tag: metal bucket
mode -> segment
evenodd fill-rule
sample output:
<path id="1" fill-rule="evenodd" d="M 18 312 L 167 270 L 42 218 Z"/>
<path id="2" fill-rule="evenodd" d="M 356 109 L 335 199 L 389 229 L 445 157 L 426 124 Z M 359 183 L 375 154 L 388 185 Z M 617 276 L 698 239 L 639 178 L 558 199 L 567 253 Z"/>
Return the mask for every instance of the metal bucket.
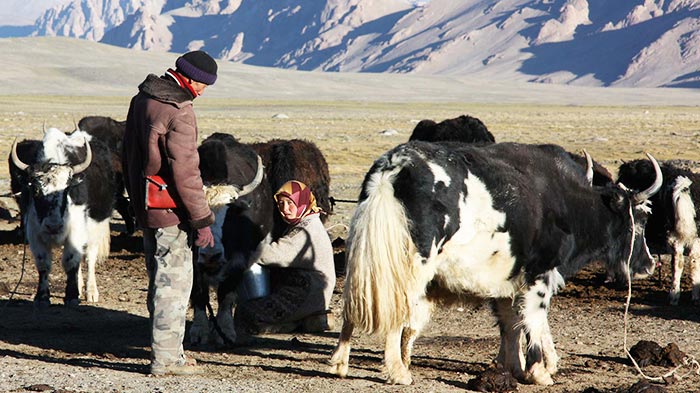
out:
<path id="1" fill-rule="evenodd" d="M 263 297 L 268 295 L 270 291 L 269 274 L 268 269 L 256 263 L 243 273 L 243 278 L 237 290 L 239 299 L 239 301 L 243 301 Z"/>

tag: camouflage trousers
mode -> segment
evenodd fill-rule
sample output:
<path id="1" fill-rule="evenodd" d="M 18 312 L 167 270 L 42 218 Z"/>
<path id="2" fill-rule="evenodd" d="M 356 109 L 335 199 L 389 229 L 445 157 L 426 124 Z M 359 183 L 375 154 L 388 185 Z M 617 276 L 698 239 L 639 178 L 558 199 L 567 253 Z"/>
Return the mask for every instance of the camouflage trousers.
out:
<path id="1" fill-rule="evenodd" d="M 167 366 L 184 360 L 183 340 L 185 335 L 186 315 L 188 304 L 193 282 L 193 272 L 191 242 L 187 232 L 175 226 L 155 229 L 146 228 L 143 232 L 144 251 L 149 278 L 147 303 L 151 325 L 151 365 Z"/>

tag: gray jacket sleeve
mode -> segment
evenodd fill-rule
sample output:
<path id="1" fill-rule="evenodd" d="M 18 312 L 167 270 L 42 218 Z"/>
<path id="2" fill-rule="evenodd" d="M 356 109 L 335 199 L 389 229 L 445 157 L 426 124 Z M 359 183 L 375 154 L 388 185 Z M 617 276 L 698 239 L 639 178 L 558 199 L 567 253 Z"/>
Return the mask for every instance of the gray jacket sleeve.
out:
<path id="1" fill-rule="evenodd" d="M 313 269 L 313 258 L 305 258 L 303 257 L 313 249 L 312 238 L 308 230 L 302 226 L 298 226 L 288 234 L 282 237 L 277 241 L 265 246 L 262 251 L 259 264 L 280 267 L 291 267 L 305 269 Z"/>

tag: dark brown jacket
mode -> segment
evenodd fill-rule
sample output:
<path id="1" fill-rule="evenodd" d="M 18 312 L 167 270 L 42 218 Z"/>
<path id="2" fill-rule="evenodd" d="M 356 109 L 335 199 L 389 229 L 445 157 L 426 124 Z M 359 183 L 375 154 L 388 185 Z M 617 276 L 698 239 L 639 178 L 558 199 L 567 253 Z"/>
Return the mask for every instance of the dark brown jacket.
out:
<path id="1" fill-rule="evenodd" d="M 141 227 L 158 228 L 177 225 L 183 223 L 195 230 L 210 225 L 214 222 L 214 217 L 206 201 L 199 169 L 198 140 L 198 133 L 195 116 L 192 105 L 192 95 L 180 86 L 169 76 L 159 77 L 151 73 L 139 86 L 139 93 L 132 98 L 127 117 L 122 156 L 126 186 L 137 221 Z M 145 188 L 144 175 L 161 175 L 166 182 L 169 190 L 178 205 L 177 209 L 145 209 Z"/>

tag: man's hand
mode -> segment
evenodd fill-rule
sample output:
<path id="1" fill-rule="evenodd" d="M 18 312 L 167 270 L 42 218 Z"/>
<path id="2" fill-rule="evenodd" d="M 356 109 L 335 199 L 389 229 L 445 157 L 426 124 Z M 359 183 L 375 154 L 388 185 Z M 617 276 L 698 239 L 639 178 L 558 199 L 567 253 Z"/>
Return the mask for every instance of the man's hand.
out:
<path id="1" fill-rule="evenodd" d="M 201 248 L 206 247 L 214 247 L 214 240 L 213 235 L 209 226 L 206 227 L 202 228 L 196 230 L 197 235 L 195 241 L 195 245 Z"/>

